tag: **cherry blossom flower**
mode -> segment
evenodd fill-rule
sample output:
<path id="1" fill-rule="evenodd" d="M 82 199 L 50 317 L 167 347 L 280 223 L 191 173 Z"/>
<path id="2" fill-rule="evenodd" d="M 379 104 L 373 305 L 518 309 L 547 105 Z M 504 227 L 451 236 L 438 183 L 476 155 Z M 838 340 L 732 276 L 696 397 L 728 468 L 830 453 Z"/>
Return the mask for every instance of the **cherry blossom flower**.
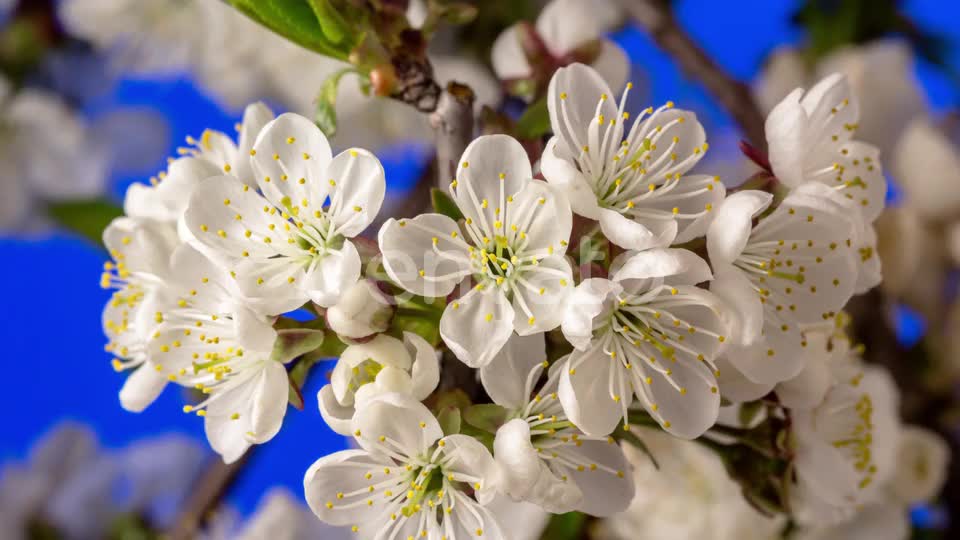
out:
<path id="1" fill-rule="evenodd" d="M 409 396 L 418 401 L 426 399 L 435 389 L 439 381 L 439 365 L 437 351 L 421 337 L 411 332 L 405 332 L 402 340 L 382 334 L 378 335 L 370 341 L 348 346 L 341 355 L 331 375 L 331 383 L 323 387 L 318 394 L 320 411 L 324 419 L 333 430 L 343 435 L 352 433 L 351 422 L 357 410 L 374 397 L 387 393 L 398 393 Z"/>
<path id="2" fill-rule="evenodd" d="M 208 179 L 194 190 L 185 219 L 188 230 L 208 249 L 226 260 L 242 292 L 263 311 L 274 314 L 296 309 L 309 299 L 325 307 L 334 306 L 342 292 L 359 280 L 361 260 L 355 246 L 349 239 L 363 231 L 375 217 L 382 203 L 385 192 L 384 171 L 378 159 L 365 150 L 351 149 L 332 157 L 327 139 L 315 124 L 303 117 L 287 113 L 270 122 L 261 132 L 250 154 L 255 178 L 262 195 L 234 177 L 224 176 Z"/>
<path id="3" fill-rule="evenodd" d="M 478 137 L 465 151 L 450 190 L 465 219 L 462 228 L 450 218 L 439 214 L 424 214 L 412 219 L 389 219 L 380 230 L 379 241 L 386 273 L 408 292 L 428 297 L 447 296 L 463 281 L 470 278 L 476 283 L 473 289 L 447 305 L 440 322 L 440 335 L 459 359 L 471 367 L 481 367 L 489 362 L 513 333 L 527 335 L 550 330 L 560 325 L 564 301 L 572 289 L 572 271 L 563 256 L 570 235 L 572 218 L 567 200 L 544 182 L 533 179 L 527 155 L 520 143 L 504 134 Z"/>
<path id="4" fill-rule="evenodd" d="M 803 325 L 822 323 L 832 318 L 846 303 L 853 292 L 857 277 L 857 264 L 851 245 L 853 226 L 844 207 L 822 194 L 823 185 L 810 182 L 797 188 L 775 209 L 754 227 L 751 220 L 763 213 L 771 203 L 772 195 L 757 191 L 743 191 L 729 196 L 718 210 L 707 235 L 707 246 L 714 272 L 711 290 L 726 300 L 737 316 L 728 357 L 730 365 L 754 383 L 771 384 L 790 379 L 801 373 L 805 364 L 805 343 L 802 333 Z"/>
<path id="5" fill-rule="evenodd" d="M 155 315 L 160 322 L 150 342 L 148 353 L 155 370 L 170 380 L 199 390 L 207 396 L 201 403 L 184 406 L 184 412 L 194 412 L 205 419 L 205 432 L 212 447 L 228 463 L 236 461 L 250 445 L 268 441 L 279 431 L 287 407 L 289 383 L 285 367 L 273 354 L 277 333 L 267 319 L 243 303 L 234 281 L 228 273 L 189 245 L 184 245 L 173 254 L 171 265 L 175 293 L 170 305 Z"/>
<path id="6" fill-rule="evenodd" d="M 609 87 L 594 70 L 581 64 L 574 64 L 557 71 L 550 83 L 548 101 L 551 123 L 555 134 L 544 151 L 541 166 L 546 179 L 567 193 L 574 212 L 599 222 L 605 236 L 620 247 L 639 250 L 686 242 L 705 233 L 709 212 L 724 199 L 725 189 L 718 177 L 686 174 L 703 156 L 707 148 L 704 130 L 692 112 L 674 109 L 672 101 L 657 109 L 648 108 L 635 117 L 629 131 L 626 126 L 630 114 L 625 109 L 629 83 L 618 106 L 612 101 Z"/>
<path id="7" fill-rule="evenodd" d="M 380 291 L 374 281 L 362 279 L 346 290 L 337 303 L 326 311 L 326 320 L 329 328 L 338 334 L 341 338 L 354 339 L 363 339 L 387 330 L 394 310 L 386 294 Z"/>
<path id="8" fill-rule="evenodd" d="M 339 526 L 348 526 L 362 538 L 442 538 L 461 540 L 479 537 L 497 539 L 507 538 L 492 512 L 484 507 L 493 497 L 494 460 L 482 443 L 466 435 L 444 435 L 439 423 L 424 405 L 398 394 L 385 394 L 369 402 L 354 418 L 355 438 L 361 449 L 340 451 L 317 460 L 308 470 L 304 479 L 306 499 L 311 509 L 322 521 Z"/>
<path id="9" fill-rule="evenodd" d="M 632 497 L 634 488 L 623 452 L 612 438 L 588 436 L 574 426 L 563 411 L 557 393 L 559 370 L 553 368 L 547 381 L 537 389 L 537 383 L 547 367 L 544 335 L 513 336 L 498 356 L 479 371 L 484 387 L 495 403 L 507 409 L 507 422 L 497 431 L 494 446 L 496 460 L 501 468 L 499 489 L 518 501 L 532 502 L 552 513 L 563 513 L 576 510 L 597 516 L 609 516 L 624 509 Z"/>
<path id="10" fill-rule="evenodd" d="M 610 279 L 595 278 L 584 280 L 576 289 L 562 325 L 564 335 L 576 349 L 565 363 L 560 377 L 558 395 L 564 410 L 572 423 L 589 435 L 602 436 L 611 433 L 622 418 L 629 430 L 628 410 L 635 396 L 641 406 L 669 432 L 679 437 L 696 438 L 716 422 L 720 404 L 714 361 L 725 345 L 727 329 L 725 306 L 717 296 L 694 285 L 712 279 L 707 263 L 690 251 L 679 249 L 653 249 L 634 254 L 612 273 Z"/>

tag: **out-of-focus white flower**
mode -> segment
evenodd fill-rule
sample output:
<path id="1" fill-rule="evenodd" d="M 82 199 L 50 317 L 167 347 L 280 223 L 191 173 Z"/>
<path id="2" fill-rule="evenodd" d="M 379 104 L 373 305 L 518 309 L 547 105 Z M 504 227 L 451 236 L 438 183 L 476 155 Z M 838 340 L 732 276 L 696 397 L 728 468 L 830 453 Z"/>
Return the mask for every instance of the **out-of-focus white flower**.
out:
<path id="1" fill-rule="evenodd" d="M 287 408 L 289 383 L 285 366 L 272 355 L 277 335 L 271 323 L 239 301 L 241 297 L 231 276 L 191 246 L 183 245 L 173 254 L 171 265 L 171 280 L 174 293 L 169 306 L 155 314 L 161 323 L 149 343 L 148 355 L 157 372 L 177 383 L 201 390 L 207 397 L 196 406 L 186 405 L 183 410 L 204 416 L 206 435 L 212 447 L 228 463 L 236 461 L 250 445 L 269 441 L 279 430 Z"/>
<path id="2" fill-rule="evenodd" d="M 789 47 L 780 48 L 770 57 L 760 79 L 755 86 L 755 94 L 762 110 L 769 111 L 793 90 L 810 84 L 833 73 L 842 73 L 848 78 L 852 93 L 859 101 L 861 114 L 857 126 L 858 138 L 879 147 L 882 156 L 889 156 L 910 120 L 926 111 L 922 90 L 914 75 L 913 54 L 907 42 L 895 40 L 885 40 L 864 45 L 842 48 L 821 59 L 813 71 L 808 71 L 802 53 Z"/>
<path id="3" fill-rule="evenodd" d="M 448 304 L 440 322 L 440 333 L 446 343 L 461 361 L 474 368 L 488 364 L 512 334 L 527 335 L 551 330 L 560 324 L 565 299 L 572 290 L 572 271 L 564 256 L 572 225 L 572 215 L 566 198 L 542 181 L 534 180 L 528 156 L 518 141 L 503 134 L 479 137 L 467 147 L 457 168 L 457 179 L 450 184 L 454 200 L 465 217 L 466 236 L 454 220 L 439 214 L 424 214 L 412 219 L 388 220 L 380 230 L 379 241 L 385 269 L 390 277 L 408 291 L 418 295 L 433 297 L 449 295 L 461 282 L 472 277 L 476 284 L 466 295 Z"/>
<path id="4" fill-rule="evenodd" d="M 642 429 L 635 434 L 645 443 L 656 462 L 655 466 L 647 454 L 629 445 L 624 445 L 624 451 L 633 467 L 634 483 L 639 487 L 627 510 L 601 522 L 599 537 L 605 540 L 658 540 L 663 539 L 690 540 L 706 538 L 718 540 L 774 540 L 780 538 L 785 521 L 782 517 L 770 518 L 759 513 L 743 498 L 740 486 L 730 478 L 722 462 L 716 454 L 694 442 L 684 441 L 653 429 Z"/>
<path id="5" fill-rule="evenodd" d="M 572 62 L 578 49 L 597 42 L 598 48 L 590 64 L 611 87 L 619 91 L 627 81 L 631 65 L 626 54 L 618 45 L 603 37 L 602 33 L 616 16 L 617 10 L 612 1 L 586 2 L 582 0 L 553 0 L 541 12 L 535 24 L 535 30 L 546 51 L 560 65 Z M 530 77 L 533 73 L 522 43 L 521 30 L 515 24 L 500 34 L 493 45 L 491 60 L 498 78 L 506 81 Z"/>
<path id="6" fill-rule="evenodd" d="M 344 292 L 338 302 L 326 311 L 326 320 L 329 328 L 342 337 L 350 339 L 362 339 L 387 330 L 394 308 L 389 302 L 387 295 L 380 291 L 376 283 L 367 279 L 361 279 Z"/>
<path id="7" fill-rule="evenodd" d="M 314 515 L 284 488 L 273 488 L 262 497 L 255 512 L 247 521 L 240 532 L 235 536 L 235 540 L 262 540 L 268 538 L 275 540 L 347 540 L 354 537 L 348 529 L 333 527 L 318 521 Z"/>
<path id="8" fill-rule="evenodd" d="M 60 3 L 58 13 L 61 21 L 70 34 L 89 40 L 97 49 L 110 54 L 118 67 L 139 73 L 170 72 L 185 68 L 202 48 L 207 33 L 198 31 L 200 22 L 205 20 L 200 4 L 207 2 L 156 0 L 66 0 Z"/>
<path id="9" fill-rule="evenodd" d="M 897 146 L 893 156 L 894 171 L 905 196 L 904 204 L 912 208 L 925 218 L 931 220 L 956 219 L 960 214 L 960 153 L 955 145 L 926 118 L 918 117 L 909 126 Z"/>
<path id="10" fill-rule="evenodd" d="M 541 166 L 546 179 L 567 193 L 574 212 L 588 218 L 598 220 L 605 236 L 620 247 L 639 250 L 686 242 L 705 233 L 708 214 L 724 197 L 725 189 L 718 177 L 703 175 L 685 175 L 703 156 L 707 148 L 704 130 L 692 112 L 674 109 L 671 101 L 656 110 L 648 108 L 638 115 L 629 131 L 625 126 L 630 114 L 624 111 L 629 83 L 618 108 L 611 98 L 612 92 L 596 71 L 580 63 L 557 70 L 550 84 L 547 100 L 554 135 L 544 151 Z"/>
<path id="11" fill-rule="evenodd" d="M 343 435 L 352 434 L 351 423 L 356 411 L 362 408 L 365 403 L 380 395 L 393 392 L 409 396 L 418 402 L 426 399 L 436 387 L 439 381 L 439 365 L 438 352 L 425 340 L 412 332 L 405 332 L 403 341 L 383 334 L 377 336 L 369 342 L 351 345 L 344 350 L 333 371 L 330 384 L 324 386 L 318 394 L 320 411 L 324 419 L 333 430 Z"/>
<path id="12" fill-rule="evenodd" d="M 791 536 L 791 540 L 908 540 L 911 531 L 909 516 L 905 509 L 894 503 L 885 501 L 866 505 L 851 518 L 841 523 L 829 526 L 801 528 Z"/>
<path id="13" fill-rule="evenodd" d="M 945 299 L 944 286 L 950 265 L 943 247 L 943 239 L 936 227 L 926 222 L 912 206 L 899 206 L 888 208 L 876 222 L 878 237 L 878 250 L 884 269 L 884 279 L 881 285 L 885 293 L 917 310 L 930 321 L 942 316 Z"/>
<path id="14" fill-rule="evenodd" d="M 543 533 L 549 522 L 551 515 L 540 507 L 534 504 L 522 502 L 515 502 L 504 496 L 499 496 L 486 506 L 494 515 L 499 523 L 507 524 L 511 540 L 538 540 L 542 537 Z"/>
<path id="15" fill-rule="evenodd" d="M 324 307 L 335 305 L 342 293 L 359 279 L 361 261 L 355 246 L 349 239 L 360 234 L 375 217 L 382 203 L 386 187 L 383 167 L 374 155 L 362 149 L 351 149 L 333 157 L 327 139 L 315 124 L 302 116 L 288 113 L 278 117 L 263 129 L 250 153 L 255 178 L 262 195 L 234 177 L 226 176 L 208 179 L 197 187 L 191 197 L 185 220 L 188 230 L 207 248 L 226 260 L 242 292 L 266 313 L 277 314 L 296 309 L 309 299 Z"/>
<path id="16" fill-rule="evenodd" d="M 844 373 L 830 390 L 821 404 L 812 410 L 793 410 L 796 483 L 789 491 L 793 515 L 800 524 L 819 526 L 834 524 L 850 519 L 859 507 L 878 500 L 888 479 L 894 474 L 898 448 L 899 430 L 897 389 L 890 376 L 880 368 L 863 366 L 853 375 Z"/>
<path id="17" fill-rule="evenodd" d="M 105 263 L 100 287 L 115 289 L 102 314 L 103 331 L 108 338 L 106 350 L 114 354 L 113 366 L 116 371 L 132 370 L 120 392 L 121 406 L 132 412 L 141 412 L 158 397 L 167 383 L 167 377 L 159 372 L 149 360 L 148 349 L 149 342 L 162 319 L 157 316 L 167 296 L 167 283 L 171 276 L 170 258 L 178 244 L 175 229 L 165 224 L 149 220 L 121 217 L 114 220 L 104 231 L 103 240 L 114 262 Z"/>
<path id="18" fill-rule="evenodd" d="M 562 368 L 559 384 L 559 398 L 569 419 L 587 434 L 601 436 L 610 435 L 622 418 L 629 429 L 628 410 L 635 396 L 641 406 L 669 432 L 682 438 L 696 438 L 716 422 L 720 403 L 714 361 L 724 347 L 728 330 L 724 305 L 718 297 L 695 285 L 711 279 L 710 269 L 705 261 L 689 251 L 680 249 L 654 249 L 633 254 L 607 279 L 595 278 L 584 280 L 572 296 L 562 327 L 564 335 L 575 348 Z"/>
<path id="19" fill-rule="evenodd" d="M 802 325 L 821 323 L 828 320 L 842 308 L 853 293 L 857 277 L 857 267 L 851 247 L 853 227 L 844 207 L 820 195 L 821 184 L 806 183 L 792 191 L 776 209 L 753 227 L 752 220 L 766 210 L 773 197 L 769 194 L 757 191 L 742 191 L 727 198 L 717 212 L 707 234 L 707 246 L 714 272 L 711 290 L 726 300 L 737 315 L 732 345 L 726 357 L 730 365 L 755 383 L 770 385 L 793 378 L 803 370 L 805 363 Z"/>
<path id="20" fill-rule="evenodd" d="M 492 512 L 483 506 L 493 498 L 495 463 L 488 450 L 477 440 L 465 435 L 444 435 L 440 425 L 427 408 L 417 402 L 398 394 L 387 394 L 370 401 L 354 418 L 355 438 L 362 449 L 341 451 L 321 458 L 310 467 L 304 478 L 305 497 L 312 511 L 322 520 L 333 525 L 348 526 L 363 538 L 446 537 L 450 540 L 462 540 L 479 537 L 497 540 L 508 538 Z"/>
<path id="21" fill-rule="evenodd" d="M 936 498 L 945 483 L 950 456 L 950 451 L 946 442 L 937 434 L 924 428 L 913 426 L 905 426 L 901 432 L 897 460 L 898 464 L 890 481 L 890 488 L 896 499 L 906 504 L 916 504 L 929 502 Z"/>
<path id="22" fill-rule="evenodd" d="M 559 369 L 552 369 L 548 380 L 537 389 L 535 385 L 547 366 L 544 335 L 539 334 L 530 336 L 514 336 L 492 362 L 481 369 L 481 381 L 495 403 L 507 409 L 507 421 L 497 430 L 494 444 L 495 458 L 500 467 L 499 490 L 516 500 L 534 503 L 552 513 L 563 513 L 576 510 L 597 516 L 608 516 L 624 509 L 633 495 L 634 488 L 622 450 L 610 436 L 590 437 L 571 424 L 563 410 L 557 394 Z"/>

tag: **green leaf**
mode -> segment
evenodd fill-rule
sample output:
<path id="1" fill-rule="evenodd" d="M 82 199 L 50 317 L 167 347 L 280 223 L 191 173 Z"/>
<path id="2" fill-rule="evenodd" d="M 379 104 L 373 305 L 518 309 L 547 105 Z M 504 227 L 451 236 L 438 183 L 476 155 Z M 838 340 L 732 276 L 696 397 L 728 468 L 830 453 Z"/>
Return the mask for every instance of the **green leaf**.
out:
<path id="1" fill-rule="evenodd" d="M 348 23 L 334 7 L 330 4 L 329 0 L 308 0 L 309 4 L 313 11 L 326 37 L 334 43 L 338 44 L 344 41 L 349 35 L 351 31 L 351 27 Z"/>
<path id="2" fill-rule="evenodd" d="M 271 359 L 283 363 L 289 362 L 299 356 L 312 352 L 317 349 L 323 344 L 325 337 L 324 331 L 304 328 L 296 329 L 283 329 L 277 331 L 277 338 L 274 343 Z"/>
<path id="3" fill-rule="evenodd" d="M 444 435 L 451 435 L 460 433 L 461 423 L 461 416 L 460 409 L 456 407 L 447 407 L 439 411 L 437 419 L 443 430 Z"/>
<path id="4" fill-rule="evenodd" d="M 464 217 L 458 206 L 446 192 L 438 188 L 431 188 L 431 202 L 434 209 L 437 213 L 447 216 L 456 221 Z"/>
<path id="5" fill-rule="evenodd" d="M 312 4 L 320 4 L 325 2 L 313 2 L 309 0 L 227 0 L 230 4 L 251 18 L 282 36 L 308 49 L 330 57 L 346 61 L 354 44 L 351 39 L 344 39 L 344 33 L 340 26 L 345 23 L 342 19 L 335 21 L 325 18 L 322 24 Z M 351 32 L 346 35 L 356 35 L 360 33 Z M 327 30 L 333 34 L 327 35 Z"/>
<path id="6" fill-rule="evenodd" d="M 112 220 L 122 215 L 123 211 L 119 206 L 104 199 L 85 200 L 53 203 L 48 205 L 47 211 L 51 218 L 59 225 L 83 236 L 99 244 L 102 244 L 102 233 Z"/>
<path id="7" fill-rule="evenodd" d="M 541 537 L 544 540 L 575 540 L 586 537 L 583 530 L 587 522 L 586 515 L 578 512 L 568 512 L 570 513 L 552 515 Z"/>
<path id="8" fill-rule="evenodd" d="M 551 127 L 549 113 L 547 105 L 546 98 L 542 98 L 529 106 L 517 122 L 516 128 L 518 137 L 529 139 L 534 139 L 539 138 L 551 131 Z"/>
<path id="9" fill-rule="evenodd" d="M 324 83 L 317 98 L 317 105 L 315 115 L 315 122 L 327 137 L 333 137 L 337 130 L 336 104 L 338 87 L 341 78 L 348 73 L 356 73 L 355 69 L 351 67 L 347 67 L 336 72 L 329 76 Z"/>
<path id="10" fill-rule="evenodd" d="M 463 418 L 469 424 L 477 428 L 490 433 L 494 433 L 506 422 L 509 411 L 503 407 L 495 404 L 479 404 L 470 406 L 463 411 Z"/>

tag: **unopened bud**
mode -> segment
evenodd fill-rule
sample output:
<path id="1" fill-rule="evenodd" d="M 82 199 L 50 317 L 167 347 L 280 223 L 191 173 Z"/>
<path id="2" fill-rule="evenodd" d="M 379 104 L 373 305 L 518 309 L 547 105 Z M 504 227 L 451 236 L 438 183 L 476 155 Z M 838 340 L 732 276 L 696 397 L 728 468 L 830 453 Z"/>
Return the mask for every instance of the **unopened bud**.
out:
<path id="1" fill-rule="evenodd" d="M 327 310 L 326 316 L 328 327 L 341 336 L 350 339 L 361 339 L 384 331 L 388 328 L 393 312 L 393 307 L 388 301 L 386 297 L 371 280 L 360 280 L 344 292 L 337 304 Z"/>
<path id="2" fill-rule="evenodd" d="M 370 72 L 370 79 L 371 85 L 374 95 L 379 96 L 389 96 L 394 92 L 396 85 L 396 73 L 394 68 L 389 62 L 378 66 Z"/>

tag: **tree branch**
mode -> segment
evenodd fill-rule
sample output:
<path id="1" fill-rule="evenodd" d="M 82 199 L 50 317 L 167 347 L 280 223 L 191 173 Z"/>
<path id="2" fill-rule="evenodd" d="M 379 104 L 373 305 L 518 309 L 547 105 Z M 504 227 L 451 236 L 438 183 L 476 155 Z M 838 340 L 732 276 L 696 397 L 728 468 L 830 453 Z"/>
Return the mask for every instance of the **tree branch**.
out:
<path id="1" fill-rule="evenodd" d="M 176 522 L 168 535 L 169 540 L 186 540 L 197 538 L 200 527 L 218 507 L 223 497 L 249 459 L 250 454 L 255 450 L 252 446 L 240 459 L 231 464 L 224 464 L 218 455 L 211 458 L 212 463 L 196 481 L 189 497 L 182 507 Z"/>
<path id="2" fill-rule="evenodd" d="M 462 154 L 473 138 L 474 118 L 473 106 L 475 98 L 473 91 L 466 85 L 451 81 L 440 96 L 436 109 L 430 116 L 430 123 L 434 130 L 437 155 L 436 163 L 437 169 L 437 187 L 448 192 L 450 182 L 455 178 L 457 165 Z"/>
<path id="3" fill-rule="evenodd" d="M 619 0 L 622 8 L 646 30 L 661 49 L 671 55 L 688 77 L 698 80 L 731 115 L 751 144 L 765 152 L 766 142 L 764 131 L 764 116 L 758 108 L 748 87 L 743 83 L 732 78 L 701 48 L 692 39 L 679 25 L 669 5 L 669 0 Z"/>

